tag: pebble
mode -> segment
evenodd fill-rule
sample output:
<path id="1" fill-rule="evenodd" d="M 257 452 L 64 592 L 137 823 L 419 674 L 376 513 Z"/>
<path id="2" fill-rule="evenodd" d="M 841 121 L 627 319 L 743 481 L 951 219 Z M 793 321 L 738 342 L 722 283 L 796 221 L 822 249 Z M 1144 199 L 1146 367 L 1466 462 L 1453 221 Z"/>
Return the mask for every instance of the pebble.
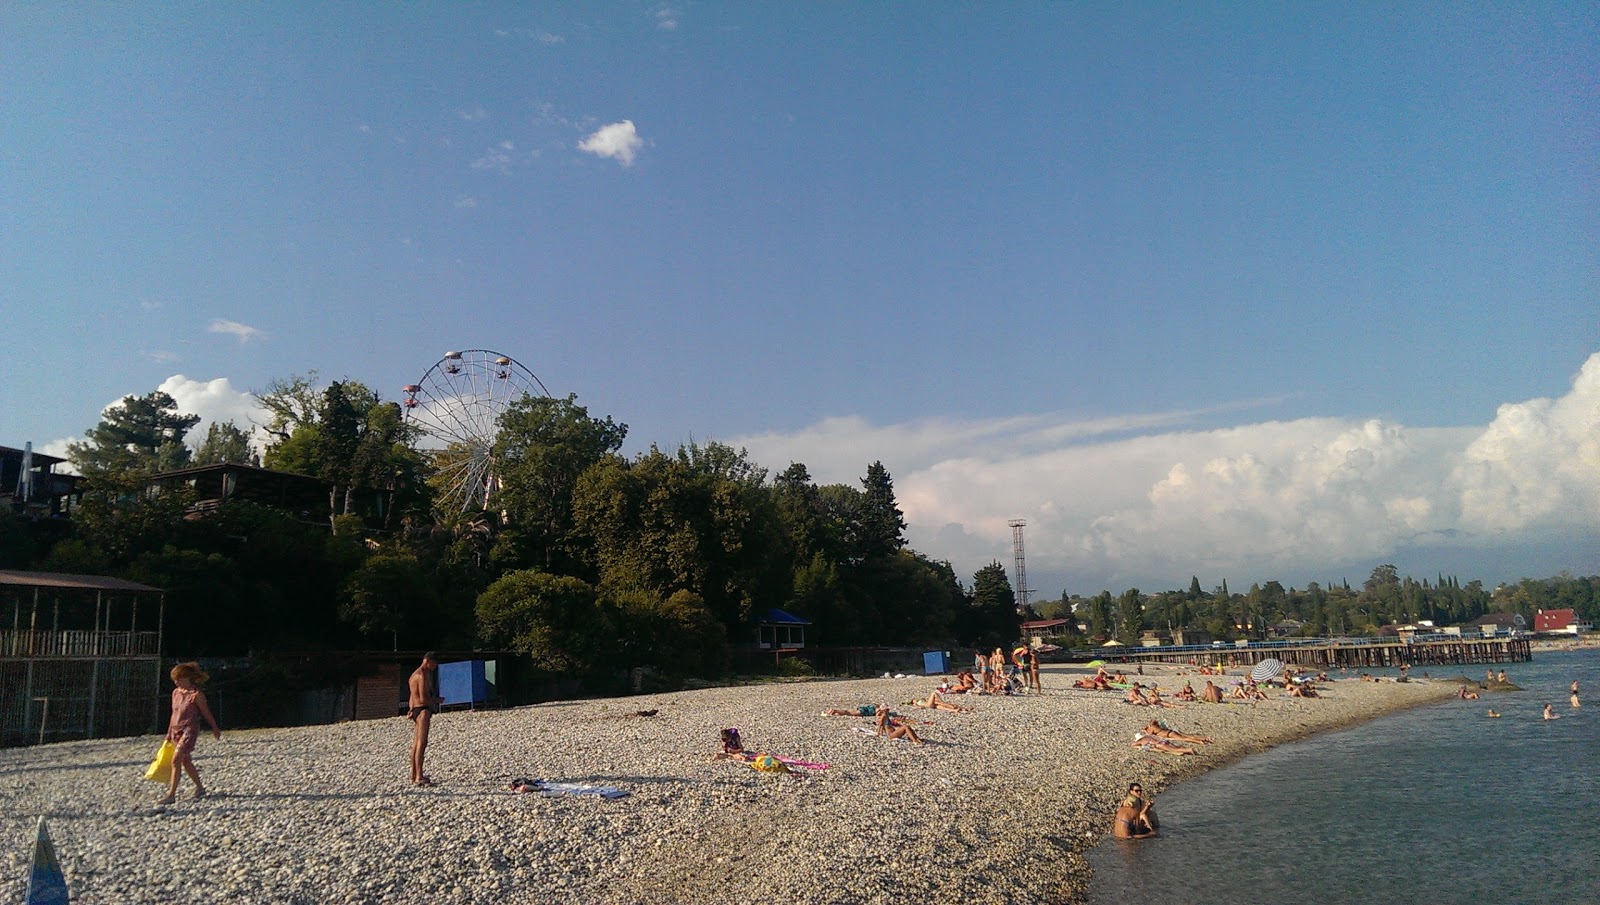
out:
<path id="1" fill-rule="evenodd" d="M 1113 808 L 1131 780 L 1153 789 L 1268 745 L 1454 695 L 1450 684 L 1335 682 L 1324 699 L 1224 706 L 1192 705 L 1158 714 L 1172 726 L 1216 739 L 1199 758 L 1177 758 L 1134 751 L 1128 741 L 1155 712 L 1122 704 L 1118 695 L 1068 689 L 1074 669 L 1047 666 L 1043 696 L 961 698 L 976 714 L 913 711 L 929 744 L 921 747 L 849 731 L 866 720 L 820 716 L 821 709 L 923 697 L 938 678 L 908 677 L 756 684 L 622 699 L 565 701 L 497 711 L 448 712 L 436 718 L 426 767 L 439 786 L 417 790 L 406 782 L 412 724 L 401 718 L 282 729 L 225 731 L 221 743 L 203 736 L 195 760 L 211 796 L 194 802 L 186 780 L 174 806 L 151 807 L 161 790 L 141 776 L 159 737 L 93 740 L 0 751 L 0 901 L 21 901 L 36 816 L 45 815 L 76 904 L 132 903 L 181 898 L 190 902 L 527 903 L 972 902 L 1081 902 L 1089 876 L 1080 852 L 1103 837 Z M 738 726 L 749 749 L 831 764 L 827 771 L 773 776 L 711 757 L 724 726 Z M 630 792 L 620 800 L 511 794 L 506 785 L 516 775 L 608 785 Z"/>

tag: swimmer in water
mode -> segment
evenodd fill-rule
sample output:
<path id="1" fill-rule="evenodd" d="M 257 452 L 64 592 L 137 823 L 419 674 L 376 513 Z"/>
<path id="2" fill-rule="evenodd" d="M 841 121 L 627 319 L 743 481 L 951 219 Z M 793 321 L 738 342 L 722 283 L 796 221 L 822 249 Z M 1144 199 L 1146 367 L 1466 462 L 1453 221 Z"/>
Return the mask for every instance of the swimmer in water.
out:
<path id="1" fill-rule="evenodd" d="M 1555 720 L 1560 718 L 1559 716 L 1553 713 L 1552 705 L 1547 703 L 1544 707 L 1542 716 L 1544 720 Z"/>

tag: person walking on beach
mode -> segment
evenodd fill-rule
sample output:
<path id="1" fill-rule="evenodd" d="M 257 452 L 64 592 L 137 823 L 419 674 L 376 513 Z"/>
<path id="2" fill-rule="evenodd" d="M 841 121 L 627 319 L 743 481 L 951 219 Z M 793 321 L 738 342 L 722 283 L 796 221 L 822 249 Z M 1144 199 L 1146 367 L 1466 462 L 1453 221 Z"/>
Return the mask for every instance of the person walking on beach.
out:
<path id="1" fill-rule="evenodd" d="M 159 804 L 173 804 L 181 775 L 186 772 L 195 784 L 194 799 L 204 798 L 206 792 L 192 758 L 202 720 L 211 728 L 214 738 L 220 740 L 220 730 L 209 708 L 205 695 L 198 687 L 209 678 L 195 661 L 177 664 L 169 673 L 176 686 L 172 694 L 169 726 L 166 737 L 176 747 L 167 793 Z"/>
<path id="2" fill-rule="evenodd" d="M 438 712 L 444 700 L 438 695 L 437 676 L 437 663 L 434 652 L 424 653 L 420 666 L 411 674 L 408 684 L 409 693 L 407 718 L 414 722 L 414 737 L 411 755 L 411 781 L 418 786 L 432 786 L 433 782 L 424 772 L 423 768 L 432 715 Z"/>

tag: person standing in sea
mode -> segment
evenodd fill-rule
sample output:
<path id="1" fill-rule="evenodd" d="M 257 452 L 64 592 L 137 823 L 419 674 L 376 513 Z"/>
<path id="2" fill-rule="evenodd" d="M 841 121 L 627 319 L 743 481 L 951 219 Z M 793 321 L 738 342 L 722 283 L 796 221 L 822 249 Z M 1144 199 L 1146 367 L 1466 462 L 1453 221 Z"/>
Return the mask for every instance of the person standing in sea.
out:
<path id="1" fill-rule="evenodd" d="M 418 786 L 432 786 L 433 782 L 424 772 L 423 768 L 432 715 L 438 712 L 444 700 L 438 695 L 437 674 L 437 663 L 434 652 L 424 653 L 420 666 L 411 674 L 409 681 L 408 719 L 414 722 L 414 736 L 411 754 L 411 781 Z"/>
<path id="2" fill-rule="evenodd" d="M 206 792 L 192 758 L 202 720 L 210 726 L 215 739 L 221 740 L 220 730 L 210 710 L 205 696 L 198 686 L 209 678 L 200 668 L 196 661 L 177 664 L 169 673 L 176 686 L 172 694 L 170 719 L 166 739 L 174 744 L 175 751 L 167 793 L 159 804 L 173 804 L 181 776 L 186 771 L 195 785 L 194 799 L 204 798 Z"/>
<path id="3" fill-rule="evenodd" d="M 1579 684 L 1577 680 L 1573 680 L 1570 686 L 1570 702 L 1572 708 L 1580 708 L 1579 691 Z"/>

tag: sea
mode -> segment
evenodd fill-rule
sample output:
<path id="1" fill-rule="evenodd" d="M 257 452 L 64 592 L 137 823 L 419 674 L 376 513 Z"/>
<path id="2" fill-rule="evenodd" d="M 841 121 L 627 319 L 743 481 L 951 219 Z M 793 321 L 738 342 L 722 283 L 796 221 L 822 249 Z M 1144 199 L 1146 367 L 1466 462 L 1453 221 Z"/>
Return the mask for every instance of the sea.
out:
<path id="1" fill-rule="evenodd" d="M 1092 905 L 1283 902 L 1304 905 L 1355 903 L 1600 903 L 1600 648 L 1536 653 L 1530 663 L 1504 664 L 1508 680 L 1524 689 L 1418 708 L 1278 747 L 1179 784 L 1156 798 L 1161 834 L 1153 840 L 1103 842 L 1090 851 Z M 1484 678 L 1482 666 L 1430 669 L 1431 676 Z M 1581 708 L 1571 708 L 1569 684 L 1579 681 Z M 1559 721 L 1540 718 L 1545 703 L 1553 704 Z M 1396 676 L 1396 670 L 1370 670 L 1373 675 Z"/>

